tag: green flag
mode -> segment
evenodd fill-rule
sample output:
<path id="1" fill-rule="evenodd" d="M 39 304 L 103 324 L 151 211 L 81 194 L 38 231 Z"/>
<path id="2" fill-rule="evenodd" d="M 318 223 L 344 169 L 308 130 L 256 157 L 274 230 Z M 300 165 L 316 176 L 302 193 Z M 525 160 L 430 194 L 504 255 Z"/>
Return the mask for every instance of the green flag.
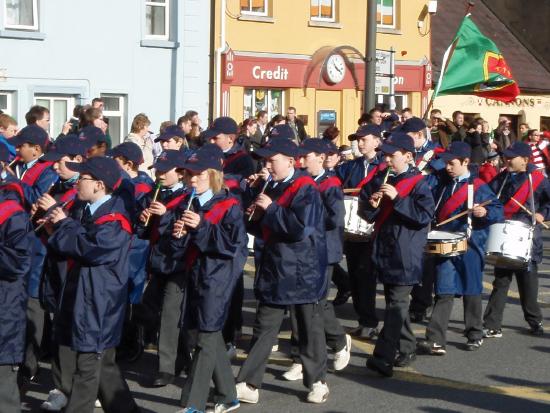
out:
<path id="1" fill-rule="evenodd" d="M 513 101 L 520 93 L 519 87 L 513 78 L 510 70 L 501 53 L 493 41 L 483 35 L 468 14 L 463 20 L 452 43 L 444 55 L 441 75 L 435 91 L 435 96 L 443 95 L 470 94 L 501 101 L 508 102 Z"/>

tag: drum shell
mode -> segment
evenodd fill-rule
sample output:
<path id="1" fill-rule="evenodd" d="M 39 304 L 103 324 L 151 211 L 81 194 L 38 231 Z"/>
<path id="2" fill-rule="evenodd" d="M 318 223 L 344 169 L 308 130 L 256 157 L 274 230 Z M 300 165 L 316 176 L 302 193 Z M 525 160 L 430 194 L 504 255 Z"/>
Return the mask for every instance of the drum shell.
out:
<path id="1" fill-rule="evenodd" d="M 502 223 L 497 223 L 490 226 L 486 246 L 486 255 L 485 259 L 486 263 L 499 267 L 514 269 L 523 269 L 527 267 L 531 259 L 534 231 L 533 227 L 520 221 L 507 220 Z"/>
<path id="2" fill-rule="evenodd" d="M 444 258 L 458 256 L 466 253 L 468 246 L 467 238 L 465 234 L 461 233 L 449 233 L 442 231 L 431 231 L 428 235 L 427 243 L 425 249 L 425 253 L 431 255 L 442 257 Z"/>
<path id="3" fill-rule="evenodd" d="M 344 233 L 344 240 L 355 242 L 365 242 L 370 240 L 374 231 L 374 225 L 367 222 L 358 215 L 358 197 L 352 196 L 345 196 L 344 199 L 345 210 Z"/>

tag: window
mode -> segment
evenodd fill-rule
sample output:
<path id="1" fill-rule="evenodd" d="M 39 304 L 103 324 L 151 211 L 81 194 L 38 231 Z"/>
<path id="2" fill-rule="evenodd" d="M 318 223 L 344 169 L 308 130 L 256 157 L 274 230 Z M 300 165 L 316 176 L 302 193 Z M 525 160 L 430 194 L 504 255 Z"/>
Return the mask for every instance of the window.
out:
<path id="1" fill-rule="evenodd" d="M 377 23 L 378 27 L 387 28 L 396 28 L 396 0 L 377 0 Z"/>
<path id="2" fill-rule="evenodd" d="M 54 138 L 56 138 L 62 130 L 64 122 L 71 118 L 75 103 L 75 99 L 74 96 L 65 96 L 61 95 L 51 96 L 35 95 L 34 104 L 48 108 L 50 112 L 50 125 L 49 134 Z"/>
<path id="3" fill-rule="evenodd" d="M 9 115 L 13 117 L 13 93 L 11 92 L 4 91 L 0 91 L 0 108 L 4 113 Z"/>
<path id="4" fill-rule="evenodd" d="M 169 40 L 169 0 L 152 0 L 150 1 L 145 1 L 146 11 L 146 37 L 148 38 Z"/>
<path id="5" fill-rule="evenodd" d="M 5 28 L 23 30 L 38 30 L 38 7 L 37 0 L 5 0 Z"/>
<path id="6" fill-rule="evenodd" d="M 395 106 L 396 104 L 395 109 L 400 110 L 404 109 L 404 108 L 408 107 L 408 95 L 404 94 L 395 94 L 394 96 Z M 377 102 L 380 104 L 384 103 L 385 104 L 389 107 L 391 106 L 391 96 L 389 95 L 376 95 L 377 97 Z"/>
<path id="7" fill-rule="evenodd" d="M 244 119 L 251 117 L 255 117 L 258 111 L 263 110 L 268 111 L 268 118 L 271 119 L 274 115 L 283 114 L 284 102 L 284 95 L 283 90 L 277 89 L 245 89 L 244 98 Z"/>
<path id="8" fill-rule="evenodd" d="M 262 16 L 268 16 L 268 3 L 267 5 L 268 0 L 240 0 L 241 9 L 241 13 L 244 14 Z"/>
<path id="9" fill-rule="evenodd" d="M 322 21 L 335 22 L 335 0 L 311 0 L 310 7 L 310 16 L 311 20 L 318 21 Z"/>
<path id="10" fill-rule="evenodd" d="M 540 119 L 540 129 L 538 129 L 542 132 L 543 131 L 550 131 L 550 117 L 541 116 Z"/>
<path id="11" fill-rule="evenodd" d="M 108 132 L 111 137 L 112 145 L 115 146 L 122 142 L 126 134 L 125 125 L 126 127 L 125 108 L 125 104 L 126 96 L 122 95 L 106 94 L 101 94 L 101 98 L 103 99 L 104 103 L 103 115 L 107 120 L 109 126 L 108 128 Z"/>

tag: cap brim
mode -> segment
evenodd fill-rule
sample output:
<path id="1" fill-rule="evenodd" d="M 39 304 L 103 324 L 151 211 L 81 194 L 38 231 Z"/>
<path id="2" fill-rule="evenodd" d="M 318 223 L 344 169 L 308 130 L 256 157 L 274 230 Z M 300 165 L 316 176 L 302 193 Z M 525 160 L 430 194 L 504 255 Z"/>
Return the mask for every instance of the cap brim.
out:
<path id="1" fill-rule="evenodd" d="M 444 161 L 447 162 L 451 161 L 455 159 L 459 159 L 459 157 L 458 155 L 447 152 L 443 152 L 439 154 L 438 157 Z"/>
<path id="2" fill-rule="evenodd" d="M 17 147 L 27 142 L 27 140 L 21 138 L 21 137 L 16 136 L 9 139 L 8 140 L 8 141 L 12 146 Z"/>
<path id="3" fill-rule="evenodd" d="M 277 154 L 277 152 L 270 150 L 266 148 L 261 148 L 254 150 L 252 153 L 254 157 L 259 158 L 266 158 Z"/>
<path id="4" fill-rule="evenodd" d="M 62 157 L 66 156 L 70 156 L 70 155 L 54 151 L 50 151 L 43 155 L 40 159 L 47 161 L 59 161 Z"/>
<path id="5" fill-rule="evenodd" d="M 386 154 L 392 154 L 400 150 L 402 150 L 402 148 L 388 144 L 384 144 L 380 147 L 380 151 Z"/>
<path id="6" fill-rule="evenodd" d="M 118 156 L 124 156 L 116 149 L 111 149 L 106 152 L 106 156 L 108 156 L 112 158 L 114 158 Z"/>
<path id="7" fill-rule="evenodd" d="M 219 134 L 223 132 L 213 129 L 207 129 L 201 133 L 201 137 L 204 139 L 208 140 L 219 135 Z"/>
<path id="8" fill-rule="evenodd" d="M 509 149 L 505 149 L 502 153 L 503 156 L 507 158 L 512 158 L 518 157 L 522 156 Z"/>
<path id="9" fill-rule="evenodd" d="M 89 173 L 89 171 L 85 164 L 86 163 L 68 162 L 64 164 L 68 169 L 74 172 L 85 173 Z"/>

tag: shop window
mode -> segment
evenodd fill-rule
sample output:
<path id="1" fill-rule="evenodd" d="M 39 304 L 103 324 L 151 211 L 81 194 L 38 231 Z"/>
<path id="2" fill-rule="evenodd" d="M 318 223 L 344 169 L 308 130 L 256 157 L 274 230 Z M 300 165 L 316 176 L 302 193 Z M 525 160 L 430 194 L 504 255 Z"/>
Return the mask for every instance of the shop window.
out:
<path id="1" fill-rule="evenodd" d="M 255 117 L 257 113 L 261 110 L 267 111 L 269 119 L 278 114 L 283 114 L 284 102 L 284 94 L 282 89 L 245 89 L 243 111 L 243 119 L 246 119 L 250 117 Z"/>
<path id="2" fill-rule="evenodd" d="M 336 18 L 336 4 L 335 6 L 336 0 L 311 0 L 310 7 L 310 19 L 313 21 L 320 21 L 335 22 Z"/>
<path id="3" fill-rule="evenodd" d="M 21 30 L 34 31 L 38 31 L 38 0 L 5 0 L 5 22 L 4 27 L 7 29 Z"/>
<path id="4" fill-rule="evenodd" d="M 170 9 L 169 4 L 170 0 L 153 0 L 151 1 L 145 1 L 146 27 L 146 38 L 164 40 L 168 40 L 169 36 L 169 15 Z"/>
<path id="5" fill-rule="evenodd" d="M 260 16 L 268 16 L 268 0 L 240 0 L 241 14 Z"/>
<path id="6" fill-rule="evenodd" d="M 57 95 L 53 96 L 35 95 L 34 104 L 46 107 L 50 112 L 50 128 L 48 132 L 53 138 L 57 137 L 62 130 L 64 123 L 71 118 L 75 103 L 75 99 L 74 96 L 67 96 Z"/>
<path id="7" fill-rule="evenodd" d="M 514 132 L 516 136 L 520 136 L 519 131 L 519 126 L 520 120 L 519 115 L 513 114 L 499 114 L 499 117 L 505 116 L 506 117 L 510 120 L 510 130 Z"/>
<path id="8" fill-rule="evenodd" d="M 378 27 L 396 29 L 396 4 L 397 0 L 377 0 L 377 23 Z"/>
<path id="9" fill-rule="evenodd" d="M 464 112 L 464 121 L 465 125 L 471 125 L 474 121 L 475 119 L 480 118 L 480 113 L 470 113 Z"/>
<path id="10" fill-rule="evenodd" d="M 540 131 L 550 131 L 550 117 L 546 117 L 542 116 L 540 118 Z"/>
<path id="11" fill-rule="evenodd" d="M 103 114 L 104 118 L 108 123 L 108 132 L 111 137 L 112 145 L 115 146 L 122 142 L 126 134 L 125 126 L 126 126 L 126 95 L 104 94 L 100 94 L 104 102 Z"/>
<path id="12" fill-rule="evenodd" d="M 394 108 L 397 110 L 402 110 L 407 107 L 408 107 L 408 96 L 404 94 L 398 94 L 394 95 L 396 107 Z M 377 101 L 380 105 L 382 103 L 390 107 L 390 95 L 377 95 Z M 415 114 L 415 116 L 420 116 L 417 114 Z"/>
<path id="13" fill-rule="evenodd" d="M 14 116 L 13 111 L 13 95 L 15 95 L 11 92 L 5 91 L 0 91 L 0 110 L 4 113 L 9 115 L 13 117 Z"/>

